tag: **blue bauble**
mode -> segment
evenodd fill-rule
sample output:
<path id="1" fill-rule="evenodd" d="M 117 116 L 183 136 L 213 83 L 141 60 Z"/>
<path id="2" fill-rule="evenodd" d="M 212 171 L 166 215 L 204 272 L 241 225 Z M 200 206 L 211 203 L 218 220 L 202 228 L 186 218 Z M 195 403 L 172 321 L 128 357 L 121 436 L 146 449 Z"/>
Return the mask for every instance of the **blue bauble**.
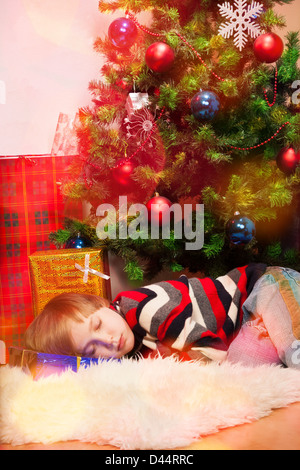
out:
<path id="1" fill-rule="evenodd" d="M 218 112 L 220 108 L 220 101 L 218 96 L 214 92 L 210 91 L 200 91 L 192 98 L 191 103 L 191 109 L 193 114 L 195 118 L 201 121 L 207 121 L 211 120 L 215 117 Z"/>
<path id="2" fill-rule="evenodd" d="M 87 238 L 83 237 L 79 234 L 75 237 L 73 237 L 68 240 L 66 244 L 66 248 L 69 249 L 79 249 L 91 247 L 91 243 Z"/>
<path id="3" fill-rule="evenodd" d="M 233 218 L 228 221 L 226 225 L 226 231 L 227 235 L 232 243 L 236 245 L 246 245 L 252 240 L 256 233 L 256 230 L 254 222 L 248 218 L 239 214 L 235 214 Z"/>
<path id="4" fill-rule="evenodd" d="M 108 30 L 108 34 L 109 38 L 113 45 L 119 48 L 127 48 L 131 47 L 134 43 L 136 39 L 138 32 L 137 28 L 134 22 L 128 18 L 122 17 L 113 21 L 110 25 Z"/>

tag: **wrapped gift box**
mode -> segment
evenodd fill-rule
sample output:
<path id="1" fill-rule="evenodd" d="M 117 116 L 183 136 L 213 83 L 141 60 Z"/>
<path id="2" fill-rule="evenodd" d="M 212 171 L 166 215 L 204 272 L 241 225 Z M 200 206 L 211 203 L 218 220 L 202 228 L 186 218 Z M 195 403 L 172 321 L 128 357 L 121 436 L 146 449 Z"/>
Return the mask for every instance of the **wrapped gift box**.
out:
<path id="1" fill-rule="evenodd" d="M 78 141 L 76 131 L 76 126 L 79 122 L 79 112 L 73 119 L 68 115 L 60 112 L 59 116 L 54 139 L 52 148 L 51 155 L 58 156 L 64 156 L 69 155 L 73 156 L 78 155 Z"/>
<path id="2" fill-rule="evenodd" d="M 42 377 L 48 376 L 54 373 L 59 374 L 69 369 L 77 373 L 80 367 L 86 368 L 93 364 L 98 364 L 107 361 L 107 359 L 71 356 L 48 354 L 33 351 L 15 347 L 9 347 L 9 365 L 13 367 L 17 366 L 30 371 L 34 378 L 36 380 Z"/>
<path id="3" fill-rule="evenodd" d="M 55 296 L 66 292 L 87 293 L 100 296 L 111 300 L 111 296 L 107 252 L 102 249 L 92 248 L 85 248 L 83 249 L 70 249 L 39 251 L 29 256 L 29 264 L 33 306 L 33 312 L 36 317 L 39 314 L 47 303 Z"/>

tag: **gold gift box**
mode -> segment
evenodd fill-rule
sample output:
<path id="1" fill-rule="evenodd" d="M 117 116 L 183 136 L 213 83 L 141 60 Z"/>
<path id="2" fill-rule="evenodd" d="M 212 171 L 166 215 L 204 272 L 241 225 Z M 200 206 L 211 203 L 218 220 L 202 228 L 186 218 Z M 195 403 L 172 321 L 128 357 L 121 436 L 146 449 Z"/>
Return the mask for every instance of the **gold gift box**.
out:
<path id="1" fill-rule="evenodd" d="M 90 294 L 97 295 L 111 300 L 111 297 L 107 251 L 98 248 L 85 248 L 83 249 L 68 249 L 41 251 L 36 252 L 29 256 L 29 264 L 32 294 L 33 308 L 34 317 L 38 315 L 52 298 L 62 293 L 71 292 Z M 102 275 L 106 276 L 106 278 L 100 277 Z"/>

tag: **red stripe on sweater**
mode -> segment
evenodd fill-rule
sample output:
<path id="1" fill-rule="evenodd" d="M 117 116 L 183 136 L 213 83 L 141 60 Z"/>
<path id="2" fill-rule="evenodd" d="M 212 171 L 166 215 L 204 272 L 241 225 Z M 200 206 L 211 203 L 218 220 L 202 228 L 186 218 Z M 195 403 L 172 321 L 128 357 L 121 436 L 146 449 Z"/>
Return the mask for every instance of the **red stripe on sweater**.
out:
<path id="1" fill-rule="evenodd" d="M 119 301 L 122 297 L 125 298 L 139 302 L 139 303 L 145 299 L 148 295 L 144 293 L 137 291 L 132 290 L 134 291 L 126 291 L 122 292 L 119 294 L 117 296 L 114 300 L 114 302 Z M 137 316 L 137 307 L 133 307 L 125 313 L 125 316 L 126 320 L 132 330 L 138 323 Z"/>
<path id="2" fill-rule="evenodd" d="M 220 299 L 219 294 L 215 285 L 212 279 L 208 278 L 200 279 L 201 283 L 209 301 L 217 322 L 217 331 L 219 336 L 219 330 L 221 330 L 225 322 L 227 316 L 226 311 L 221 300 Z"/>
<path id="3" fill-rule="evenodd" d="M 241 323 L 243 318 L 243 314 L 242 307 L 248 296 L 247 291 L 247 284 L 248 278 L 246 272 L 246 268 L 248 267 L 247 265 L 240 268 L 238 268 L 238 270 L 241 274 L 241 276 L 237 284 L 237 286 L 241 293 L 239 308 L 238 314 L 240 325 Z"/>
<path id="4" fill-rule="evenodd" d="M 125 316 L 127 322 L 130 328 L 133 329 L 136 324 L 138 323 L 136 315 L 136 311 L 137 311 L 136 307 L 134 307 L 127 312 Z"/>
<path id="5" fill-rule="evenodd" d="M 228 345 L 228 338 L 223 329 L 221 327 L 217 332 L 216 334 L 212 333 L 211 331 L 207 331 L 201 334 L 201 338 L 209 337 L 210 338 L 221 339 L 225 345 Z"/>

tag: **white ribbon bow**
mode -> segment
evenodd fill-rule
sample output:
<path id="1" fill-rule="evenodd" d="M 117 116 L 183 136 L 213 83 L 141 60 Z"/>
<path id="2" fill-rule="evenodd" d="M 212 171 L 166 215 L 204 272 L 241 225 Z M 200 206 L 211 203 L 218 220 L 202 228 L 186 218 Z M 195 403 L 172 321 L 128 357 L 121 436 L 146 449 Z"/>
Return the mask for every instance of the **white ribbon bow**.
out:
<path id="1" fill-rule="evenodd" d="M 88 282 L 88 277 L 89 273 L 96 275 L 106 280 L 110 279 L 110 276 L 104 274 L 94 269 L 90 268 L 89 263 L 90 265 L 90 256 L 91 255 L 87 254 L 85 256 L 85 264 L 84 268 L 78 264 L 76 262 L 74 267 L 84 273 L 83 280 L 84 284 Z"/>

